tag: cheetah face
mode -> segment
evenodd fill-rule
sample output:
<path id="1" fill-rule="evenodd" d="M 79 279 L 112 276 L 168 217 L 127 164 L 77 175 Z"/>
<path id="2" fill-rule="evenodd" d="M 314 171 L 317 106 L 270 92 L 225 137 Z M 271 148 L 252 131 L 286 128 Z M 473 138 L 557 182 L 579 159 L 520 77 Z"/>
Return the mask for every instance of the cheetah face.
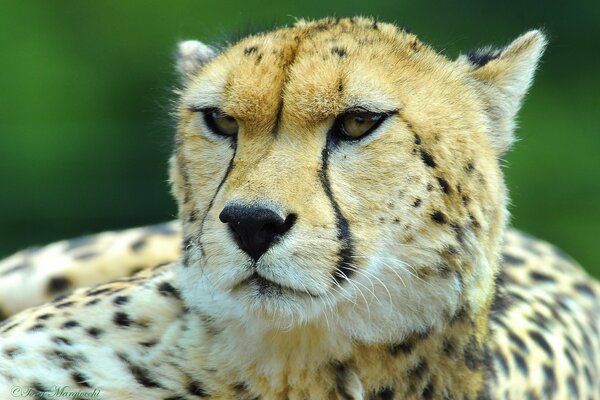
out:
<path id="1" fill-rule="evenodd" d="M 494 123 L 470 62 L 448 60 L 397 27 L 360 19 L 307 23 L 246 39 L 217 54 L 198 42 L 184 42 L 179 67 L 186 78 L 178 112 L 178 130 L 171 176 L 184 226 L 184 257 L 178 272 L 186 303 L 214 317 L 253 320 L 284 329 L 321 321 L 355 336 L 370 339 L 403 335 L 441 325 L 466 297 L 477 306 L 487 300 L 487 293 L 469 297 L 468 287 L 494 278 L 490 260 L 496 256 L 500 230 L 504 223 L 505 192 L 497 160 L 502 150 L 489 131 Z"/>

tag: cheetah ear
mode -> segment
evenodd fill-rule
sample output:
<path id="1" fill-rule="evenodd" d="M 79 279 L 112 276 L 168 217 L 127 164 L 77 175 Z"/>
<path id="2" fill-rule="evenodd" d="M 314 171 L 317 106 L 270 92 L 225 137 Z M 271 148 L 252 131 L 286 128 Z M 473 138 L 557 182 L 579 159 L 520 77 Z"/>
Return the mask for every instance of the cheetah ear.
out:
<path id="1" fill-rule="evenodd" d="M 500 155 L 504 154 L 510 147 L 514 140 L 515 118 L 521 106 L 523 98 L 530 86 L 537 66 L 546 46 L 547 42 L 544 34 L 536 29 L 523 34 L 503 49 L 496 50 L 489 48 L 477 50 L 459 58 L 459 62 L 467 63 L 471 75 L 478 83 L 478 90 L 482 96 L 485 103 L 485 108 L 490 121 L 490 130 L 492 137 L 492 143 Z"/>
<path id="2" fill-rule="evenodd" d="M 211 61 L 216 55 L 216 51 L 211 47 L 206 45 L 199 41 L 193 40 L 188 40 L 179 43 L 177 49 L 177 56 L 176 67 L 184 83 L 193 77 L 197 73 L 201 66 Z"/>

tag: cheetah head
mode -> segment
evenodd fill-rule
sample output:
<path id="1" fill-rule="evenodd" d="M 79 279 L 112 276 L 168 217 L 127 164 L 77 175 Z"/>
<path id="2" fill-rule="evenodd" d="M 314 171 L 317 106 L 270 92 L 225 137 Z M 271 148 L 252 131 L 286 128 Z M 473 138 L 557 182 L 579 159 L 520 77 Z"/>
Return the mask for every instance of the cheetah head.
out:
<path id="1" fill-rule="evenodd" d="M 507 195 L 498 161 L 513 141 L 514 119 L 546 42 L 537 30 L 524 34 L 504 49 L 478 51 L 451 61 L 400 28 L 362 18 L 309 22 L 299 21 L 295 26 L 249 37 L 219 51 L 194 40 L 180 43 L 178 67 L 182 77 L 175 150 L 171 162 L 171 178 L 184 229 L 184 255 L 177 272 L 187 305 L 216 318 L 290 329 L 303 324 L 327 324 L 357 338 L 374 341 L 395 338 L 440 327 L 463 306 L 478 314 L 485 313 L 491 299 L 501 238 L 505 226 Z"/>

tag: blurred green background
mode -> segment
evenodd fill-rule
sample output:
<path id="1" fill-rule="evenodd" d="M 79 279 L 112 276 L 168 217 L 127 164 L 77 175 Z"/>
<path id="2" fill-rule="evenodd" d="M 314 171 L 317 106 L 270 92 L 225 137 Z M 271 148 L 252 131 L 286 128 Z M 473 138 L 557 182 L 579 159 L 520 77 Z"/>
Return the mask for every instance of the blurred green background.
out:
<path id="1" fill-rule="evenodd" d="M 159 222 L 173 218 L 177 211 L 168 191 L 166 165 L 171 146 L 172 122 L 168 114 L 176 77 L 172 69 L 174 44 L 179 40 L 192 38 L 221 43 L 254 26 L 259 28 L 293 23 L 295 17 L 370 15 L 411 28 L 420 38 L 454 58 L 459 52 L 488 44 L 503 45 L 530 28 L 541 27 L 549 34 L 551 43 L 520 117 L 519 141 L 506 160 L 506 172 L 513 199 L 513 224 L 560 246 L 600 277 L 600 173 L 600 2 L 596 0 L 566 3 L 523 0 L 442 2 L 417 1 L 298 1 L 280 0 L 271 4 L 253 0 L 222 3 L 203 1 L 50 1 L 0 1 L 0 257 L 24 247 L 97 231 Z"/>

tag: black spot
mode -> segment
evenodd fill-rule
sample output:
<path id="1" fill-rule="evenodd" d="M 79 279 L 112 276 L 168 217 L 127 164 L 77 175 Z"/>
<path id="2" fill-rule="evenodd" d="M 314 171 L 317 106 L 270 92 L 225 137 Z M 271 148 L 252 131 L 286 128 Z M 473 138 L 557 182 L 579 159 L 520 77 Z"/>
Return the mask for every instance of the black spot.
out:
<path id="1" fill-rule="evenodd" d="M 101 333 L 104 332 L 100 329 L 95 327 L 91 327 L 85 330 L 91 336 L 95 338 L 98 338 Z"/>
<path id="2" fill-rule="evenodd" d="M 125 304 L 129 301 L 129 297 L 127 296 L 121 295 L 123 296 L 117 296 L 113 301 L 113 303 L 117 305 L 121 305 Z"/>
<path id="3" fill-rule="evenodd" d="M 143 248 L 146 244 L 146 238 L 143 237 L 133 242 L 130 246 L 130 247 L 133 252 L 137 252 Z"/>
<path id="4" fill-rule="evenodd" d="M 420 198 L 419 198 L 415 199 L 415 200 L 412 205 L 413 207 L 417 208 L 421 205 L 422 201 Z"/>
<path id="5" fill-rule="evenodd" d="M 187 389 L 189 393 L 200 397 L 208 397 L 208 393 L 206 391 L 200 383 L 196 381 L 192 381 L 188 384 Z"/>
<path id="6" fill-rule="evenodd" d="M 87 295 L 91 296 L 95 296 L 101 294 L 111 291 L 111 288 L 109 287 L 105 287 L 103 288 L 91 290 L 87 292 Z"/>
<path id="7" fill-rule="evenodd" d="M 474 171 L 475 170 L 475 166 L 473 162 L 471 161 L 469 162 L 468 162 L 464 169 L 465 169 L 466 172 L 470 173 Z"/>
<path id="8" fill-rule="evenodd" d="M 517 335 L 513 332 L 509 330 L 508 335 L 510 340 L 523 352 L 528 353 L 528 349 L 526 343 Z"/>
<path id="9" fill-rule="evenodd" d="M 461 198 L 462 202 L 464 206 L 468 206 L 468 205 L 470 201 L 469 197 L 465 195 L 462 195 Z"/>
<path id="10" fill-rule="evenodd" d="M 70 280 L 63 276 L 55 276 L 50 279 L 47 286 L 46 291 L 49 295 L 54 295 L 58 293 L 62 292 L 70 288 L 72 284 Z"/>
<path id="11" fill-rule="evenodd" d="M 584 368 L 584 374 L 586 378 L 587 383 L 591 386 L 594 386 L 595 379 L 589 367 L 589 366 L 586 365 Z"/>
<path id="12" fill-rule="evenodd" d="M 174 287 L 168 282 L 164 281 L 159 284 L 157 288 L 160 294 L 164 296 L 173 297 L 179 299 L 180 295 L 179 290 Z"/>
<path id="13" fill-rule="evenodd" d="M 508 296 L 506 290 L 506 286 L 508 282 L 508 277 L 505 271 L 501 270 L 495 277 L 495 290 L 493 299 L 490 311 L 493 316 L 503 313 L 511 304 L 510 298 Z"/>
<path id="14" fill-rule="evenodd" d="M 51 300 L 52 303 L 56 303 L 59 302 L 68 297 L 69 294 L 68 293 L 64 293 L 57 296 Z"/>
<path id="15" fill-rule="evenodd" d="M 442 264 L 437 267 L 437 271 L 440 277 L 444 279 L 446 279 L 450 277 L 452 270 L 449 266 L 445 264 Z M 451 254 L 457 254 L 457 252 L 456 248 L 452 246 L 448 246 L 448 253 Z"/>
<path id="16" fill-rule="evenodd" d="M 423 161 L 427 166 L 432 168 L 436 167 L 436 164 L 433 158 L 425 149 L 421 148 L 420 150 L 420 154 Z"/>
<path id="17" fill-rule="evenodd" d="M 442 212 L 438 211 L 434 211 L 431 215 L 432 220 L 437 223 L 440 224 L 444 224 L 447 222 L 446 217 Z"/>
<path id="18" fill-rule="evenodd" d="M 347 388 L 349 385 L 348 381 L 349 377 L 349 372 L 347 366 L 343 363 L 339 361 L 335 361 L 331 364 L 335 371 L 335 375 L 336 387 L 340 398 L 344 400 L 353 400 L 354 398 L 349 392 L 348 394 Z"/>
<path id="19" fill-rule="evenodd" d="M 72 344 L 70 340 L 64 337 L 60 336 L 57 336 L 52 338 L 52 341 L 57 344 L 71 345 Z"/>
<path id="20" fill-rule="evenodd" d="M 92 306 L 100 302 L 102 300 L 98 298 L 95 299 L 93 299 L 85 303 L 85 306 Z"/>
<path id="21" fill-rule="evenodd" d="M 2 332 L 6 333 L 18 326 L 17 322 L 10 325 L 6 325 L 5 327 L 4 324 L 4 323 L 2 324 L 4 327 L 3 328 Z M 2 321 L 6 323 L 7 322 L 11 320 L 9 319 L 4 321 Z"/>
<path id="22" fill-rule="evenodd" d="M 468 368 L 472 370 L 476 370 L 480 368 L 483 363 L 483 353 L 481 347 L 474 336 L 471 337 L 464 348 L 464 355 L 465 363 Z"/>
<path id="23" fill-rule="evenodd" d="M 451 324 L 455 324 L 454 323 L 463 321 L 468 320 L 469 314 L 469 310 L 468 306 L 461 306 L 455 313 L 452 317 L 450 321 Z"/>
<path id="24" fill-rule="evenodd" d="M 529 331 L 529 334 L 530 338 L 538 344 L 550 358 L 554 358 L 554 353 L 550 345 L 547 341 L 539 332 L 533 331 Z"/>
<path id="25" fill-rule="evenodd" d="M 79 260 L 86 260 L 97 256 L 97 253 L 93 251 L 86 251 L 73 256 L 74 259 Z"/>
<path id="26" fill-rule="evenodd" d="M 518 257 L 505 253 L 502 254 L 503 262 L 505 263 L 513 265 L 523 265 L 526 261 L 522 258 Z"/>
<path id="27" fill-rule="evenodd" d="M 437 178 L 438 182 L 440 186 L 440 187 L 445 194 L 450 194 L 450 187 L 448 183 L 445 179 L 438 177 Z"/>
<path id="28" fill-rule="evenodd" d="M 88 379 L 81 373 L 77 371 L 73 371 L 71 374 L 71 377 L 76 384 L 80 386 L 89 388 L 91 387 L 88 382 Z"/>
<path id="29" fill-rule="evenodd" d="M 248 56 L 257 52 L 258 50 L 258 46 L 249 46 L 244 49 L 244 55 L 247 56 Z"/>
<path id="30" fill-rule="evenodd" d="M 469 213 L 469 217 L 471 221 L 472 226 L 476 229 L 478 229 L 482 226 L 481 225 L 473 215 Z"/>
<path id="31" fill-rule="evenodd" d="M 590 297 L 594 298 L 597 296 L 596 295 L 592 288 L 586 283 L 581 282 L 574 285 L 575 290 Z"/>
<path id="32" fill-rule="evenodd" d="M 547 283 L 555 283 L 555 279 L 552 277 L 546 274 L 535 271 L 530 272 L 530 277 L 535 281 Z"/>
<path id="33" fill-rule="evenodd" d="M 41 320 L 46 320 L 54 316 L 54 314 L 50 313 L 44 313 L 46 314 L 42 314 L 36 317 L 36 319 Z"/>
<path id="34" fill-rule="evenodd" d="M 428 370 L 428 366 L 425 360 L 420 360 L 415 366 L 408 370 L 409 379 L 412 381 L 415 380 L 421 380 L 424 376 L 425 374 Z"/>
<path id="35" fill-rule="evenodd" d="M 137 382 L 146 387 L 162 388 L 162 386 L 151 378 L 149 374 L 149 371 L 142 367 L 134 364 L 126 358 L 123 354 L 118 354 L 119 358 L 126 364 L 130 372 L 133 376 Z"/>
<path id="36" fill-rule="evenodd" d="M 526 376 L 528 375 L 528 367 L 525 360 L 521 354 L 517 352 L 513 352 L 513 359 L 517 367 L 522 374 Z"/>
<path id="37" fill-rule="evenodd" d="M 64 329 L 69 329 L 80 326 L 80 323 L 74 320 L 70 320 L 63 323 L 61 327 Z"/>
<path id="38" fill-rule="evenodd" d="M 414 51 L 418 51 L 420 50 L 419 45 L 419 43 L 416 38 L 415 39 L 414 38 L 410 44 L 411 49 Z"/>
<path id="39" fill-rule="evenodd" d="M 451 223 L 450 226 L 454 232 L 457 240 L 459 243 L 463 243 L 464 239 L 464 233 L 463 229 L 460 225 L 453 223 Z"/>
<path id="40" fill-rule="evenodd" d="M 66 308 L 76 303 L 75 301 L 65 301 L 67 302 L 60 303 L 56 305 L 56 308 Z"/>
<path id="41" fill-rule="evenodd" d="M 567 348 L 565 348 L 564 351 L 564 353 L 572 368 L 575 372 L 578 372 L 579 369 L 576 361 L 571 351 Z"/>
<path id="42" fill-rule="evenodd" d="M 144 342 L 140 342 L 139 344 L 144 347 L 149 348 L 154 346 L 158 343 L 155 341 L 148 341 Z"/>
<path id="43" fill-rule="evenodd" d="M 579 391 L 578 386 L 576 380 L 574 376 L 570 376 L 567 381 L 567 383 L 571 396 L 571 398 L 575 399 L 579 399 Z"/>
<path id="44" fill-rule="evenodd" d="M 404 340 L 406 341 L 396 343 L 391 345 L 389 349 L 391 355 L 396 356 L 400 354 L 408 354 L 414 349 L 415 345 L 413 341 L 409 340 Z"/>
<path id="45" fill-rule="evenodd" d="M 555 374 L 553 368 L 547 365 L 543 366 L 544 381 L 543 390 L 545 395 L 549 398 L 553 398 L 557 391 L 557 383 Z"/>
<path id="46" fill-rule="evenodd" d="M 170 262 L 162 262 L 152 267 L 152 271 L 154 271 L 164 267 L 170 264 Z"/>
<path id="47" fill-rule="evenodd" d="M 129 272 L 129 276 L 132 276 L 138 273 L 143 270 L 144 270 L 144 267 L 137 266 L 137 267 L 132 268 Z"/>
<path id="48" fill-rule="evenodd" d="M 197 209 L 192 209 L 190 212 L 190 213 L 187 218 L 187 221 L 191 223 L 195 222 L 197 221 L 199 217 L 199 213 Z"/>
<path id="49" fill-rule="evenodd" d="M 420 145 L 422 143 L 421 139 L 419 135 L 415 133 L 414 136 L 414 143 L 418 145 Z"/>
<path id="50" fill-rule="evenodd" d="M 430 400 L 434 398 L 435 393 L 435 389 L 433 385 L 434 384 L 430 382 L 423 390 L 422 395 L 421 395 L 424 400 Z"/>
<path id="51" fill-rule="evenodd" d="M 338 47 L 334 47 L 331 49 L 331 53 L 341 58 L 345 58 L 347 56 L 347 52 L 345 49 Z"/>
<path id="52" fill-rule="evenodd" d="M 475 67 L 479 68 L 484 66 L 491 61 L 500 57 L 502 51 L 495 49 L 491 49 L 479 49 L 471 51 L 467 54 L 468 59 Z"/>
<path id="53" fill-rule="evenodd" d="M 115 312 L 114 316 L 113 317 L 113 322 L 117 325 L 122 327 L 126 327 L 130 326 L 132 322 L 130 318 L 127 313 L 121 312 Z"/>
<path id="54" fill-rule="evenodd" d="M 500 367 L 504 375 L 508 375 L 509 371 L 509 366 L 506 358 L 502 352 L 498 350 L 494 350 L 494 357 L 497 363 Z"/>
<path id="55" fill-rule="evenodd" d="M 535 324 L 536 325 L 542 329 L 547 329 L 549 324 L 550 324 L 550 320 L 545 316 L 538 311 L 535 311 L 532 320 Z M 557 318 L 558 322 L 563 323 L 565 322 Z"/>
<path id="56" fill-rule="evenodd" d="M 451 358 L 455 358 L 457 349 L 455 341 L 449 338 L 445 338 L 442 345 L 442 350 L 447 357 Z"/>
<path id="57" fill-rule="evenodd" d="M 31 385 L 32 388 L 39 392 L 50 392 L 50 390 L 38 382 L 33 382 Z"/>
<path id="58" fill-rule="evenodd" d="M 90 236 L 85 236 L 77 238 L 72 239 L 67 242 L 67 246 L 65 250 L 68 251 L 80 248 L 84 246 L 86 246 L 94 242 L 97 239 L 92 235 L 88 235 Z"/>
<path id="59" fill-rule="evenodd" d="M 12 348 L 8 348 L 4 350 L 4 353 L 7 357 L 12 359 L 13 358 L 17 355 L 21 353 L 23 351 L 19 348 L 14 347 Z"/>
<path id="60" fill-rule="evenodd" d="M 395 392 L 393 388 L 387 387 L 382 389 L 381 389 L 376 393 L 375 398 L 381 400 L 393 400 L 394 398 Z"/>
<path id="61" fill-rule="evenodd" d="M 239 395 L 247 395 L 249 390 L 247 383 L 243 382 L 238 382 L 232 386 L 233 390 Z"/>
<path id="62" fill-rule="evenodd" d="M 371 25 L 371 28 L 375 30 L 378 30 L 379 28 L 378 23 L 377 21 L 373 21 Z"/>
<path id="63" fill-rule="evenodd" d="M 43 324 L 36 324 L 32 326 L 26 331 L 31 332 L 40 331 L 46 328 L 45 327 Z"/>
<path id="64" fill-rule="evenodd" d="M 5 270 L 0 273 L 0 276 L 5 276 L 24 269 L 28 269 L 32 267 L 32 264 L 25 262 L 23 262 Z"/>

